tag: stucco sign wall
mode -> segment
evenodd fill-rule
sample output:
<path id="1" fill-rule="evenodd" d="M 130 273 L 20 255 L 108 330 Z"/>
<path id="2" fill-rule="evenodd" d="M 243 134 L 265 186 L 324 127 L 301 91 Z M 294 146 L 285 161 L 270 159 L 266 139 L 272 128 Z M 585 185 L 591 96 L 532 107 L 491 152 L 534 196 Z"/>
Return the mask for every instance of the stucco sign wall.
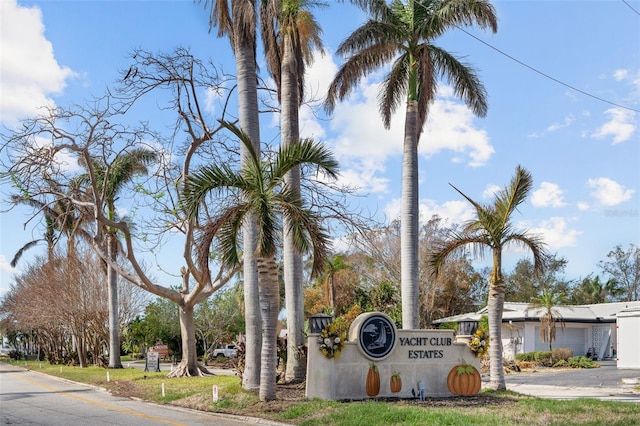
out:
<path id="1" fill-rule="evenodd" d="M 366 379 L 370 364 L 375 364 L 379 371 L 381 382 L 379 397 L 391 397 L 410 398 L 418 395 L 421 388 L 426 396 L 451 396 L 447 386 L 447 375 L 453 367 L 465 362 L 480 369 L 479 361 L 470 350 L 466 343 L 456 343 L 453 330 L 397 330 L 392 320 L 385 313 L 373 312 L 360 315 L 351 326 L 348 340 L 339 358 L 327 358 L 319 351 L 317 335 L 310 335 L 308 356 L 306 393 L 308 398 L 335 399 L 362 399 L 367 398 L 365 390 Z M 401 392 L 391 392 L 390 385 L 391 377 L 395 372 L 399 373 L 402 380 Z"/>

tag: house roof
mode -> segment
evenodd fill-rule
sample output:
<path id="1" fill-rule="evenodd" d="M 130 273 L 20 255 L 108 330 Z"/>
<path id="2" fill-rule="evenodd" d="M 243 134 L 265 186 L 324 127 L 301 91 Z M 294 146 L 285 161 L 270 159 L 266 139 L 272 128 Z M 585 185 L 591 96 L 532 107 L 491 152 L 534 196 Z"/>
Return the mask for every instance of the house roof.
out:
<path id="1" fill-rule="evenodd" d="M 636 310 L 640 310 L 640 301 L 635 301 L 631 302 L 622 302 L 582 305 L 568 305 L 558 306 L 553 309 L 562 317 L 565 322 L 606 322 L 615 323 L 617 314 L 623 311 Z M 509 322 L 538 321 L 544 314 L 544 308 L 533 308 L 531 303 L 509 302 L 504 302 L 504 308 L 502 322 Z M 484 315 L 488 314 L 488 307 L 486 307 L 476 312 L 463 314 L 444 318 L 434 321 L 435 323 L 470 321 L 477 321 Z"/>

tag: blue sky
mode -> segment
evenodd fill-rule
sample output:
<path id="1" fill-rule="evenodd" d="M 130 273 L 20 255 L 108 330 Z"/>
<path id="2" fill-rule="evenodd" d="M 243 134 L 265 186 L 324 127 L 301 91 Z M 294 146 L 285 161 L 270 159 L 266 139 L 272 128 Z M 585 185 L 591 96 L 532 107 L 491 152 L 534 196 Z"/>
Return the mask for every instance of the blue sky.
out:
<path id="1" fill-rule="evenodd" d="M 442 84 L 420 144 L 420 193 L 421 217 L 426 220 L 436 213 L 451 223 L 459 223 L 473 215 L 467 203 L 447 184 L 451 183 L 474 199 L 488 201 L 494 189 L 507 184 L 519 163 L 533 173 L 534 194 L 515 216 L 516 223 L 542 235 L 550 251 L 568 259 L 566 278 L 573 279 L 601 272 L 597 265 L 615 245 L 640 244 L 640 129 L 640 0 L 583 1 L 535 1 L 495 0 L 499 23 L 497 35 L 471 29 L 449 33 L 435 43 L 475 66 L 489 94 L 489 112 L 485 118 L 477 118 Z M 192 1 L 30 1 L 0 0 L 1 27 L 0 64 L 0 121 L 10 128 L 45 104 L 70 105 L 101 95 L 129 63 L 127 56 L 135 47 L 167 53 L 180 46 L 189 48 L 196 57 L 223 65 L 226 72 L 235 72 L 228 41 L 208 33 L 208 14 Z M 302 133 L 328 143 L 340 161 L 343 182 L 358 186 L 363 197 L 353 202 L 391 220 L 399 215 L 401 150 L 404 110 L 395 115 L 390 131 L 384 130 L 377 110 L 376 98 L 380 75 L 372 75 L 344 102 L 337 106 L 332 120 L 318 119 L 308 107 L 301 112 Z M 365 19 L 363 13 L 349 4 L 333 4 L 315 13 L 324 31 L 325 57 L 318 56 L 307 76 L 308 92 L 321 96 L 341 60 L 333 54 L 340 41 Z M 29 256 L 13 271 L 7 263 L 24 243 L 42 234 L 31 222 L 24 227 L 29 211 L 21 209 L 8 211 L 4 201 L 0 215 L 0 295 L 7 290 L 13 275 L 27 264 Z M 261 120 L 263 140 L 277 141 L 277 117 L 264 115 Z M 173 250 L 155 259 L 163 268 L 178 271 Z M 515 253 L 509 254 L 506 272 L 526 253 Z M 169 286 L 177 281 L 160 275 L 159 279 Z M 0 188 L 4 199 L 11 188 Z M 45 246 L 30 251 L 45 254 Z"/>

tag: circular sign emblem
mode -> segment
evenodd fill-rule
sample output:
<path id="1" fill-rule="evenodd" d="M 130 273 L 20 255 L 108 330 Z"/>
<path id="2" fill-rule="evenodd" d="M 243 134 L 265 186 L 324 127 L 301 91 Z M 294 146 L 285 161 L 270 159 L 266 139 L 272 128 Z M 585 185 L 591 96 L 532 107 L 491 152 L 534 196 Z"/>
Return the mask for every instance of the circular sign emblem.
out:
<path id="1" fill-rule="evenodd" d="M 375 314 L 370 316 L 363 321 L 359 330 L 358 340 L 361 348 L 365 355 L 373 359 L 379 360 L 387 356 L 393 349 L 395 342 L 395 326 L 386 315 L 379 314 Z"/>

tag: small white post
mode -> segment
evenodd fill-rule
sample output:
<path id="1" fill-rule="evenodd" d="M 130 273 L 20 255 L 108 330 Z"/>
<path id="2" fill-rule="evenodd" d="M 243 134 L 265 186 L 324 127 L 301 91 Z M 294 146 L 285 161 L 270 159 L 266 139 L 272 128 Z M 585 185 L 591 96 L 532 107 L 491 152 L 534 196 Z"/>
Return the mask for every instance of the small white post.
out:
<path id="1" fill-rule="evenodd" d="M 213 385 L 212 388 L 212 390 L 213 402 L 217 402 L 219 398 L 218 387 L 217 385 Z"/>
<path id="2" fill-rule="evenodd" d="M 106 378 L 107 382 L 110 382 L 110 374 L 108 370 L 106 373 Z"/>
<path id="3" fill-rule="evenodd" d="M 165 397 L 165 386 L 164 381 L 161 385 L 162 398 L 163 397 Z"/>

